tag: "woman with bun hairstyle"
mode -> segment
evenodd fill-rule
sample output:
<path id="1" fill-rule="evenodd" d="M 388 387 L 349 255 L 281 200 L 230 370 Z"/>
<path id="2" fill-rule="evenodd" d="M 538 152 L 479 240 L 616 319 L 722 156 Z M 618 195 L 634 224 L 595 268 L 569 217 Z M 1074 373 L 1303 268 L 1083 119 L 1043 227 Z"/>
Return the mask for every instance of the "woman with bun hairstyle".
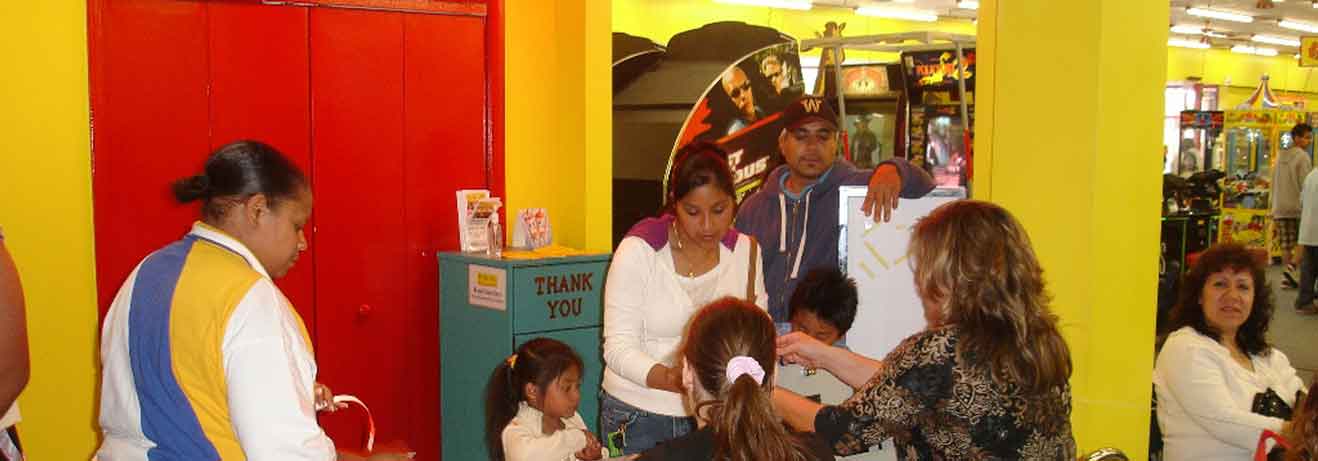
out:
<path id="1" fill-rule="evenodd" d="M 106 316 L 101 337 L 102 378 L 99 419 L 104 439 L 96 454 L 101 460 L 142 461 L 159 459 L 228 460 L 309 460 L 362 459 L 354 455 L 337 456 L 333 443 L 317 424 L 316 408 L 334 408 L 328 390 L 315 382 L 317 369 L 311 343 L 302 320 L 273 281 L 289 271 L 307 245 L 303 230 L 312 210 L 312 197 L 305 175 L 275 148 L 257 141 L 239 141 L 221 147 L 207 158 L 203 173 L 175 181 L 172 189 L 179 203 L 201 202 L 201 217 L 182 238 L 146 256 L 123 283 Z"/>

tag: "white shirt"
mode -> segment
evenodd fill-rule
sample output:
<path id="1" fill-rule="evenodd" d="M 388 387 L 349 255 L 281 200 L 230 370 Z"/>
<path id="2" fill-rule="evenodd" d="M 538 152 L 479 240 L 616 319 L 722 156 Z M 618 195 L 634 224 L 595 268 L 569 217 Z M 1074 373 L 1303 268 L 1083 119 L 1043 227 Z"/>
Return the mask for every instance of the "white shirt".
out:
<path id="1" fill-rule="evenodd" d="M 1250 412 L 1254 395 L 1271 387 L 1287 404 L 1294 405 L 1295 394 L 1304 386 L 1284 354 L 1274 348 L 1266 357 L 1250 356 L 1254 371 L 1248 370 L 1232 359 L 1226 347 L 1190 327 L 1183 327 L 1170 335 L 1157 358 L 1154 376 L 1158 420 L 1163 436 L 1165 459 L 1169 461 L 1192 460 L 1247 460 L 1252 458 L 1263 429 L 1280 432 L 1283 420 Z"/>
<path id="2" fill-rule="evenodd" d="M 312 351 L 307 348 L 295 312 L 251 251 L 234 238 L 197 223 L 190 233 L 212 241 L 239 254 L 261 277 L 241 299 L 227 321 L 222 337 L 221 350 L 227 392 L 225 404 L 238 442 L 248 461 L 331 461 L 338 458 L 333 443 L 318 426 L 314 408 L 314 387 L 316 367 Z M 101 350 L 102 374 L 100 424 L 104 439 L 96 454 L 100 460 L 147 461 L 147 451 L 157 445 L 143 433 L 140 402 L 134 383 L 133 367 L 129 353 L 131 301 L 139 265 L 124 283 L 111 305 L 103 326 Z"/>
<path id="3" fill-rule="evenodd" d="M 670 244 L 656 250 L 640 237 L 630 236 L 623 240 L 614 254 L 608 275 L 604 296 L 603 352 L 606 366 L 602 388 L 623 402 L 649 412 L 672 416 L 687 416 L 680 394 L 646 387 L 646 378 L 653 365 L 662 363 L 670 367 L 676 363 L 674 355 L 688 321 L 704 304 L 697 304 L 683 287 L 673 265 Z M 721 244 L 718 265 L 708 273 L 698 277 L 712 277 L 716 284 L 711 299 L 727 296 L 742 298 L 746 295 L 749 274 L 750 238 L 740 234 L 734 251 Z M 767 304 L 761 259 L 756 257 L 755 304 L 763 309 Z"/>
<path id="4" fill-rule="evenodd" d="M 519 403 L 519 411 L 512 421 L 506 426 L 501 434 L 501 438 L 506 461 L 579 461 L 575 454 L 587 447 L 587 440 L 583 431 L 589 431 L 579 413 L 575 413 L 569 418 L 560 419 L 566 427 L 547 436 L 543 432 L 543 413 L 524 402 Z M 601 448 L 602 457 L 607 459 L 607 449 Z"/>
<path id="5" fill-rule="evenodd" d="M 1301 203 L 1301 216 L 1299 230 L 1297 237 L 1299 245 L 1312 246 L 1318 246 L 1318 169 L 1314 169 L 1304 178 L 1302 193 L 1300 197 Z"/>

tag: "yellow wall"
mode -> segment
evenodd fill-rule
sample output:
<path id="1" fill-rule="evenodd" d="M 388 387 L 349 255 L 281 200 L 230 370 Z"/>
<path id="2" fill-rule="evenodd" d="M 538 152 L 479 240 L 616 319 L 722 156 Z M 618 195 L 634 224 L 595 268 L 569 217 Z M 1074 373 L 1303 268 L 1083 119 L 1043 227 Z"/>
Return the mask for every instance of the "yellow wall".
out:
<path id="1" fill-rule="evenodd" d="M 975 26 L 968 20 L 952 19 L 929 23 L 886 19 L 856 15 L 850 8 L 819 7 L 804 11 L 716 3 L 712 0 L 613 0 L 612 30 L 647 38 L 664 46 L 673 35 L 717 21 L 740 21 L 748 24 L 769 27 L 798 39 L 814 38 L 816 33 L 823 31 L 825 22 L 833 21 L 846 24 L 843 36 L 854 36 L 928 30 L 967 34 L 975 34 Z M 889 61 L 896 60 L 896 54 L 866 53 L 847 51 L 848 60 L 863 59 Z M 819 50 L 802 54 L 818 56 Z"/>
<path id="2" fill-rule="evenodd" d="M 547 207 L 556 243 L 599 251 L 611 250 L 611 168 L 611 38 L 608 21 L 610 6 L 607 0 L 510 0 L 505 8 L 506 70 L 505 95 L 506 179 L 508 211 L 514 212 L 521 207 Z"/>
<path id="3" fill-rule="evenodd" d="M 0 86 L 0 176 L 0 225 L 5 228 L 6 241 L 18 264 L 26 298 L 33 377 L 19 400 L 24 420 L 18 427 L 30 459 L 59 460 L 87 459 L 95 448 L 94 408 L 97 319 L 95 299 L 90 164 L 85 1 L 74 0 L 9 2 L 0 16 L 0 60 L 8 69 Z"/>
<path id="4" fill-rule="evenodd" d="M 1200 50 L 1172 47 L 1168 47 L 1166 76 L 1169 81 L 1178 81 L 1196 78 L 1205 84 L 1223 85 L 1219 109 L 1231 109 L 1245 100 L 1258 85 L 1263 74 L 1269 75 L 1269 83 L 1276 96 L 1295 95 L 1305 98 L 1307 108 L 1318 111 L 1318 72 L 1313 68 L 1301 68 L 1292 56 L 1263 57 L 1234 53 L 1224 49 L 1212 49 Z"/>
<path id="5" fill-rule="evenodd" d="M 1139 460 L 1147 450 L 1153 347 L 1159 211 L 1160 171 L 1160 128 L 1169 6 L 1166 0 L 986 0 L 980 9 L 975 172 L 975 196 L 1002 204 L 1023 221 L 1043 265 L 1074 361 L 1072 422 L 1081 452 L 1114 445 Z M 1066 117 L 1050 116 L 1064 99 Z"/>

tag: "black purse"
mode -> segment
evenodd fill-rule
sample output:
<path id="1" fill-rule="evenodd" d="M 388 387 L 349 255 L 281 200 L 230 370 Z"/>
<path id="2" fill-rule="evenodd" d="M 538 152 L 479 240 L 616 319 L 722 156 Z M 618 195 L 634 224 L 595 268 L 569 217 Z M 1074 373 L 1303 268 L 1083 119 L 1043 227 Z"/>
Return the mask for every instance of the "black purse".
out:
<path id="1" fill-rule="evenodd" d="M 1268 389 L 1255 395 L 1252 402 L 1251 412 L 1265 416 L 1274 417 L 1289 421 L 1292 417 L 1293 411 L 1292 407 L 1288 404 L 1272 389 Z"/>

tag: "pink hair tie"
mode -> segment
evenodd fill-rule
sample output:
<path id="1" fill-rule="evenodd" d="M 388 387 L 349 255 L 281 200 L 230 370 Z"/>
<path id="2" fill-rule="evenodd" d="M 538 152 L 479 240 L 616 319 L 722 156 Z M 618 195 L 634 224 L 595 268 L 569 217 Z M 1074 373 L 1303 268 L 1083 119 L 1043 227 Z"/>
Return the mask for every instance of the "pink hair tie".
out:
<path id="1" fill-rule="evenodd" d="M 729 384 L 734 383 L 742 374 L 748 374 L 754 379 L 757 384 L 763 384 L 763 380 L 765 373 L 760 364 L 753 358 L 746 356 L 735 356 L 727 362 L 726 371 L 727 380 Z"/>

